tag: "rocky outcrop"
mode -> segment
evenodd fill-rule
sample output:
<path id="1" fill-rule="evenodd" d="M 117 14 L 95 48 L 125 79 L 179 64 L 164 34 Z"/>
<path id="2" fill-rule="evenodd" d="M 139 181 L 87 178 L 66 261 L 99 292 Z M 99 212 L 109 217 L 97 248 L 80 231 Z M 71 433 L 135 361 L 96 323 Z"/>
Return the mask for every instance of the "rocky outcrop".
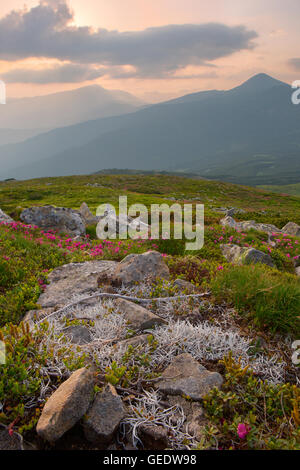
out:
<path id="1" fill-rule="evenodd" d="M 48 284 L 44 293 L 43 292 L 38 300 L 38 304 L 43 308 L 51 308 L 49 307 L 59 308 L 64 306 L 69 303 L 74 296 L 87 296 L 99 291 L 98 286 L 98 277 L 102 272 L 113 273 L 118 263 L 111 261 L 89 261 L 82 263 L 72 263 L 64 265 L 53 270 L 48 277 Z"/>
<path id="2" fill-rule="evenodd" d="M 265 232 L 269 234 L 276 233 L 281 233 L 282 231 L 277 227 L 275 225 L 269 224 L 258 223 L 253 220 L 248 221 L 236 222 L 231 216 L 227 216 L 220 220 L 221 225 L 233 228 L 238 231 L 248 231 L 252 229 L 259 231 Z"/>
<path id="3" fill-rule="evenodd" d="M 9 216 L 3 211 L 0 208 L 0 224 L 3 223 L 8 223 L 13 222 L 13 219 Z"/>
<path id="4" fill-rule="evenodd" d="M 241 247 L 237 245 L 231 244 L 227 244 L 225 245 L 221 245 L 221 248 L 223 255 L 230 263 L 238 265 L 251 264 L 256 264 L 258 263 L 265 264 L 271 267 L 276 267 L 271 257 L 265 253 L 259 250 L 253 248 Z"/>
<path id="5" fill-rule="evenodd" d="M 169 269 L 165 263 L 161 254 L 156 251 L 149 251 L 142 254 L 131 254 L 125 257 L 117 266 L 112 276 L 108 274 L 99 277 L 99 283 L 106 283 L 107 281 L 116 286 L 123 285 L 131 285 L 142 282 L 152 282 L 159 278 L 169 279 L 170 276 Z"/>
<path id="6" fill-rule="evenodd" d="M 50 204 L 46 206 L 26 208 L 21 214 L 20 217 L 23 222 L 27 224 L 35 225 L 46 231 L 51 230 L 67 234 L 73 237 L 85 235 L 85 223 L 80 213 L 71 209 L 51 206 Z"/>
<path id="7" fill-rule="evenodd" d="M 131 329 L 141 331 L 155 327 L 153 326 L 164 324 L 165 320 L 143 307 L 131 302 L 120 298 L 115 301 L 116 308 L 124 315 L 124 317 Z"/>
<path id="8" fill-rule="evenodd" d="M 222 376 L 216 372 L 211 372 L 201 365 L 188 353 L 183 353 L 175 358 L 162 374 L 159 380 L 155 385 L 158 390 L 168 395 L 178 395 L 188 397 L 194 401 L 198 401 L 210 391 L 214 387 L 220 387 L 223 382 Z"/>
<path id="9" fill-rule="evenodd" d="M 88 409 L 91 404 L 94 384 L 94 380 L 93 373 L 85 368 L 82 368 L 73 373 L 52 395 L 48 400 L 44 407 L 36 428 L 38 435 L 47 441 L 52 443 L 56 441 L 61 437 L 81 419 Z"/>
<path id="10" fill-rule="evenodd" d="M 286 234 L 293 235 L 291 236 L 296 236 L 300 237 L 300 226 L 297 224 L 293 222 L 289 222 L 282 228 L 282 232 Z"/>
<path id="11" fill-rule="evenodd" d="M 125 415 L 125 409 L 121 399 L 112 386 L 107 386 L 103 392 L 97 394 L 93 403 L 86 413 L 84 424 L 84 432 L 88 441 L 98 445 L 105 445 L 109 444 L 118 428 L 121 421 Z"/>

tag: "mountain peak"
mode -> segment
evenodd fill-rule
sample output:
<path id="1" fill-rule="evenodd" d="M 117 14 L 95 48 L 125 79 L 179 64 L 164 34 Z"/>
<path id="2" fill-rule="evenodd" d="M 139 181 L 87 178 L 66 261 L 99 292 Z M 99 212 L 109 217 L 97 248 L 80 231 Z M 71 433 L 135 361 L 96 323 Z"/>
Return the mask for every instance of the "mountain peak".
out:
<path id="1" fill-rule="evenodd" d="M 237 90 L 253 92 L 258 92 L 267 90 L 273 88 L 274 86 L 283 85 L 287 86 L 288 85 L 281 81 L 276 79 L 265 73 L 260 73 L 251 77 L 239 86 L 233 89 L 233 90 Z"/>

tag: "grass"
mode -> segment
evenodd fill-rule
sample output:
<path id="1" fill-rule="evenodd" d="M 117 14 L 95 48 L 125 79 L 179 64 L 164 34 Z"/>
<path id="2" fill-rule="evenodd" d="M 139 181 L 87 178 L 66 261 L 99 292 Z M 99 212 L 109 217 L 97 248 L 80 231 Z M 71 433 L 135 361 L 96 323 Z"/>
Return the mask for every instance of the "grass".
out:
<path id="1" fill-rule="evenodd" d="M 218 301 L 226 301 L 231 303 L 237 309 L 239 313 L 253 319 L 256 325 L 267 330 L 269 329 L 274 332 L 278 331 L 292 334 L 296 336 L 300 334 L 300 324 L 299 320 L 300 304 L 300 280 L 292 275 L 280 273 L 277 271 L 261 265 L 243 266 L 228 267 L 220 272 L 218 274 L 211 284 L 212 291 Z"/>

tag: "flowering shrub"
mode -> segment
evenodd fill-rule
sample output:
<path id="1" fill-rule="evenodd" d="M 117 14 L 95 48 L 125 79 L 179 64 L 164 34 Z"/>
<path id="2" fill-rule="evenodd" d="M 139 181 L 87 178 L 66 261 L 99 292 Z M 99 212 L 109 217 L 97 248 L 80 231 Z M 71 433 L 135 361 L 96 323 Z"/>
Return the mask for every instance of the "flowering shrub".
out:
<path id="1" fill-rule="evenodd" d="M 273 385 L 265 381 L 259 380 L 248 367 L 242 367 L 239 361 L 234 361 L 231 354 L 221 361 L 225 369 L 225 382 L 220 390 L 214 388 L 204 399 L 204 406 L 207 415 L 213 425 L 206 428 L 206 447 L 211 447 L 219 449 L 279 449 L 300 450 L 299 440 L 300 436 L 300 418 L 299 414 L 300 396 L 299 389 L 294 385 L 287 383 L 283 385 Z"/>

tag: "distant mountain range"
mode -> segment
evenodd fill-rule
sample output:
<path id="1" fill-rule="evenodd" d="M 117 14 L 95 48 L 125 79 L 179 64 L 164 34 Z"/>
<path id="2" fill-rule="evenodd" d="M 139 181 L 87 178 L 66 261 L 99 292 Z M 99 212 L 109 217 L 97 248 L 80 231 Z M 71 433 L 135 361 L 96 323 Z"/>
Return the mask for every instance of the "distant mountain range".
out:
<path id="1" fill-rule="evenodd" d="M 130 94 L 122 91 L 107 90 L 100 86 L 96 85 L 92 85 L 69 91 L 60 92 L 48 95 L 27 98 L 15 99 L 8 101 L 6 105 L 0 107 L 0 145 L 19 142 L 38 134 L 49 131 L 51 129 L 63 127 L 72 125 L 89 120 L 125 114 L 135 111 L 145 103 Z"/>
<path id="2" fill-rule="evenodd" d="M 162 103 L 142 108 L 134 112 L 89 121 L 44 133 L 18 144 L 0 146 L 0 178 L 25 178 L 90 173 L 109 168 L 122 168 L 144 170 L 158 170 L 199 174 L 204 177 L 248 184 L 285 184 L 300 181 L 300 106 L 293 105 L 291 101 L 292 90 L 290 86 L 265 74 L 259 74 L 237 87 L 228 91 L 215 90 L 195 93 Z"/>

